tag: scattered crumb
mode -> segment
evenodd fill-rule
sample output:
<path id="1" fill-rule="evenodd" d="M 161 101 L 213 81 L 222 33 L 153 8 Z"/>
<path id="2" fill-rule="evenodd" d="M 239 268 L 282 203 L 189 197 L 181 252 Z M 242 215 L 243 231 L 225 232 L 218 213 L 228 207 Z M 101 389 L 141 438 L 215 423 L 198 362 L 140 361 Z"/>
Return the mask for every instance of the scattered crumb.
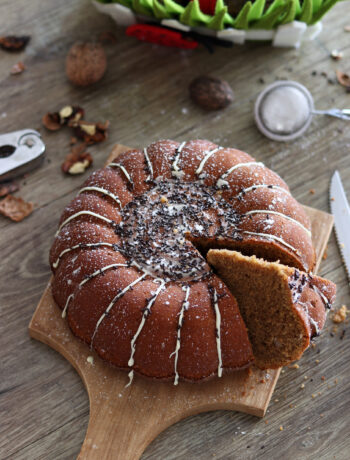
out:
<path id="1" fill-rule="evenodd" d="M 342 52 L 337 50 L 333 50 L 331 53 L 331 58 L 334 60 L 339 60 L 343 58 L 343 54 Z"/>
<path id="2" fill-rule="evenodd" d="M 268 420 L 265 420 L 265 421 L 266 426 L 269 422 Z"/>
<path id="3" fill-rule="evenodd" d="M 305 387 L 305 384 L 301 384 L 300 387 L 302 389 L 306 388 Z"/>
<path id="4" fill-rule="evenodd" d="M 162 202 L 160 203 L 164 203 L 168 202 L 168 200 L 165 196 L 161 196 L 160 200 Z"/>
<path id="5" fill-rule="evenodd" d="M 322 257 L 323 260 L 326 260 L 328 256 L 328 245 L 327 245 L 324 251 L 324 253 Z"/>
<path id="6" fill-rule="evenodd" d="M 324 381 L 325 381 L 325 376 L 321 376 L 321 380 Z"/>
<path id="7" fill-rule="evenodd" d="M 308 378 L 308 376 L 306 374 L 304 377 L 304 380 L 307 380 Z"/>
<path id="8" fill-rule="evenodd" d="M 346 25 L 344 28 L 345 33 L 346 32 L 350 32 L 350 25 Z"/>
<path id="9" fill-rule="evenodd" d="M 299 369 L 300 366 L 297 364 L 293 364 L 291 367 L 295 369 Z"/>
<path id="10" fill-rule="evenodd" d="M 17 75 L 22 73 L 26 68 L 26 67 L 23 62 L 20 61 L 12 66 L 10 73 L 12 75 Z"/>
<path id="11" fill-rule="evenodd" d="M 346 319 L 347 315 L 348 311 L 349 312 L 346 306 L 347 305 L 342 305 L 338 310 L 333 313 L 332 320 L 335 323 L 341 323 Z"/>
<path id="12" fill-rule="evenodd" d="M 317 364 L 319 364 L 320 360 L 318 359 L 316 359 L 315 362 Z"/>
<path id="13" fill-rule="evenodd" d="M 283 426 L 280 426 L 279 429 L 281 431 L 283 431 L 284 427 L 283 429 Z"/>
<path id="14" fill-rule="evenodd" d="M 322 412 L 320 415 L 321 418 L 325 416 L 324 415 Z"/>
<path id="15" fill-rule="evenodd" d="M 313 394 L 311 395 L 313 399 L 314 398 L 316 397 L 316 394 Z"/>
<path id="16" fill-rule="evenodd" d="M 315 194 L 315 189 L 310 189 L 309 192 L 311 194 Z"/>
<path id="17" fill-rule="evenodd" d="M 289 404 L 289 407 L 292 408 L 294 407 L 293 404 Z"/>
<path id="18" fill-rule="evenodd" d="M 273 401 L 278 402 L 279 402 L 279 399 L 276 399 Z"/>
<path id="19" fill-rule="evenodd" d="M 94 361 L 94 360 L 93 356 L 88 356 L 87 358 L 87 362 L 92 365 L 93 365 Z"/>

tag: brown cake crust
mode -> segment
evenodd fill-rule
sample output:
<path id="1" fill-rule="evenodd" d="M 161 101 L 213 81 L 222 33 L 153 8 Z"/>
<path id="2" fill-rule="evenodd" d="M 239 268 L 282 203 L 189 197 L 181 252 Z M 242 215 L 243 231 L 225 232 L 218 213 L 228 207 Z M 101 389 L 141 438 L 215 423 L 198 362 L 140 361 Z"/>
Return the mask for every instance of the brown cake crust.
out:
<path id="1" fill-rule="evenodd" d="M 238 369 L 250 364 L 253 358 L 248 336 L 235 299 L 229 290 L 211 270 L 197 249 L 220 247 L 233 248 L 283 262 L 308 271 L 314 267 L 315 256 L 311 240 L 310 223 L 301 205 L 290 195 L 288 187 L 280 177 L 245 153 L 235 149 L 220 147 L 208 141 L 198 140 L 182 143 L 166 140 L 155 142 L 145 149 L 125 152 L 109 166 L 93 173 L 61 216 L 59 228 L 50 253 L 50 262 L 54 275 L 52 290 L 55 300 L 66 316 L 73 333 L 95 349 L 103 359 L 121 368 L 155 378 L 180 378 L 195 381 L 232 369 Z M 192 207 L 189 217 L 195 219 L 186 231 L 180 225 L 185 241 L 176 240 L 171 250 L 177 251 L 173 258 L 180 265 L 167 268 L 165 261 L 163 266 L 149 270 L 145 260 L 139 260 L 140 252 L 138 246 L 150 245 L 157 229 L 151 210 L 160 219 L 169 199 L 181 195 L 183 203 L 190 194 L 192 200 L 185 209 Z M 152 229 L 147 242 L 139 240 L 135 246 L 129 234 L 134 211 L 144 209 L 146 222 Z M 179 272 L 183 260 L 188 261 L 193 256 L 192 276 Z M 164 229 L 164 242 L 171 240 L 175 226 Z M 156 253 L 149 252 L 155 261 Z"/>

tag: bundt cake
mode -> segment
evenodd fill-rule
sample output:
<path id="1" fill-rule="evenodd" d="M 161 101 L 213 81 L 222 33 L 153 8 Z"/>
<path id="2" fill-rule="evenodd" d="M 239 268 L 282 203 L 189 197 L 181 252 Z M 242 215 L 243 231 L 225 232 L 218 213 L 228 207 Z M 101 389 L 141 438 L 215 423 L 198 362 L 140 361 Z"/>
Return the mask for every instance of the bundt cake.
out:
<path id="1" fill-rule="evenodd" d="M 275 262 L 267 262 L 254 256 L 245 256 L 235 251 L 214 249 L 208 252 L 207 259 L 209 263 L 235 296 L 248 331 L 253 350 L 256 365 L 263 369 L 280 367 L 300 358 L 305 349 L 310 345 L 310 338 L 318 335 L 324 325 L 326 317 L 326 312 L 335 299 L 336 286 L 331 282 L 321 278 Z"/>
<path id="2" fill-rule="evenodd" d="M 180 143 L 163 139 L 142 150 L 127 151 L 106 167 L 93 173 L 63 213 L 50 255 L 50 262 L 53 272 L 52 292 L 73 333 L 88 344 L 105 360 L 119 368 L 128 369 L 131 382 L 134 371 L 153 378 L 195 381 L 247 366 L 253 361 L 252 349 L 236 300 L 228 288 L 211 269 L 205 258 L 207 250 L 225 248 L 283 263 L 307 272 L 314 268 L 315 258 L 308 218 L 301 205 L 292 197 L 286 184 L 279 176 L 244 152 L 230 148 L 224 148 L 203 139 Z"/>

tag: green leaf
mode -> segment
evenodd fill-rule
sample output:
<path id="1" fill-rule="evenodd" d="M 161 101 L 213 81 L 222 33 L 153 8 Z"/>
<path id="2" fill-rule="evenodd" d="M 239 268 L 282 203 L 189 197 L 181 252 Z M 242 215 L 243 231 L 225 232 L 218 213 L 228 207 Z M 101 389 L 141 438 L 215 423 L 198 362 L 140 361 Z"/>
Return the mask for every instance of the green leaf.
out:
<path id="1" fill-rule="evenodd" d="M 278 21 L 285 10 L 285 4 L 281 4 L 268 14 L 267 13 L 259 20 L 254 23 L 251 28 L 256 29 L 262 29 L 269 30 L 273 29 L 275 25 Z"/>
<path id="2" fill-rule="evenodd" d="M 172 0 L 163 0 L 166 11 L 171 14 L 175 14 L 180 15 L 184 12 L 185 8 L 181 5 Z"/>
<path id="3" fill-rule="evenodd" d="M 216 30 L 223 30 L 225 25 L 225 16 L 227 12 L 227 7 L 224 7 L 217 13 L 215 15 L 207 25 L 210 28 Z"/>
<path id="4" fill-rule="evenodd" d="M 165 8 L 162 4 L 157 1 L 159 0 L 153 0 L 153 12 L 156 18 L 159 19 L 166 19 L 171 18 L 171 15 L 167 12 Z"/>
<path id="5" fill-rule="evenodd" d="M 234 22 L 234 27 L 237 29 L 248 29 L 248 23 L 249 25 L 248 18 L 249 12 L 252 6 L 252 4 L 249 0 L 244 6 L 236 18 Z"/>
<path id="6" fill-rule="evenodd" d="M 274 1 L 269 7 L 266 12 L 267 16 L 268 15 L 277 8 L 281 5 L 285 5 L 285 0 L 274 0 Z"/>
<path id="7" fill-rule="evenodd" d="M 205 15 L 205 14 L 201 12 L 198 0 L 194 0 L 189 2 L 184 11 L 181 15 L 180 18 L 180 22 L 187 25 L 192 26 L 196 26 L 200 25 L 201 22 L 206 24 L 207 23 L 211 20 L 211 16 Z"/>
<path id="8" fill-rule="evenodd" d="M 339 0 L 326 0 L 322 5 L 318 11 L 314 14 L 313 15 L 311 19 L 308 23 L 310 25 L 312 25 L 318 22 L 328 10 L 334 6 Z"/>
<path id="9" fill-rule="evenodd" d="M 323 3 L 324 3 L 323 0 L 313 0 L 313 14 L 317 12 L 320 8 Z"/>
<path id="10" fill-rule="evenodd" d="M 303 3 L 301 13 L 299 18 L 298 19 L 299 21 L 304 22 L 308 24 L 311 20 L 312 16 L 313 6 L 312 0 L 304 0 Z"/>
<path id="11" fill-rule="evenodd" d="M 248 17 L 248 22 L 260 19 L 264 11 L 266 0 L 255 0 L 255 1 L 252 5 L 252 7 L 249 12 Z"/>
<path id="12" fill-rule="evenodd" d="M 289 0 L 289 1 L 286 6 L 286 10 L 287 10 L 285 15 L 280 23 L 281 25 L 284 24 L 292 22 L 295 19 L 297 6 L 296 3 L 297 0 Z"/>

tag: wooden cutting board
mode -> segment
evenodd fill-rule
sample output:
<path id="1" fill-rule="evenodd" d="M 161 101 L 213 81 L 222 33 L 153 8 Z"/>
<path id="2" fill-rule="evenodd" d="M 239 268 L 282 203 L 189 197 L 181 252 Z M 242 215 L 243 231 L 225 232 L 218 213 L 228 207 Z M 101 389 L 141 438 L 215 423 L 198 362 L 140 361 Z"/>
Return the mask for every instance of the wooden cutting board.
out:
<path id="1" fill-rule="evenodd" d="M 265 414 L 281 369 L 265 371 L 254 369 L 241 371 L 203 383 L 193 384 L 180 382 L 176 388 L 172 383 L 163 383 L 135 376 L 132 385 L 126 388 L 128 381 L 127 373 L 118 370 L 107 364 L 71 333 L 66 321 L 61 318 L 61 311 L 53 300 L 49 283 L 30 322 L 29 332 L 32 337 L 47 344 L 63 355 L 75 368 L 83 380 L 89 396 L 90 406 L 90 419 L 85 439 L 78 459 L 98 459 L 131 460 L 139 459 L 146 447 L 161 431 L 183 418 L 202 412 L 221 409 L 241 411 L 261 417 Z M 313 242 L 317 252 L 317 271 L 333 225 L 332 215 L 305 206 L 312 223 Z M 109 163 L 129 147 L 116 145 L 108 159 Z"/>

